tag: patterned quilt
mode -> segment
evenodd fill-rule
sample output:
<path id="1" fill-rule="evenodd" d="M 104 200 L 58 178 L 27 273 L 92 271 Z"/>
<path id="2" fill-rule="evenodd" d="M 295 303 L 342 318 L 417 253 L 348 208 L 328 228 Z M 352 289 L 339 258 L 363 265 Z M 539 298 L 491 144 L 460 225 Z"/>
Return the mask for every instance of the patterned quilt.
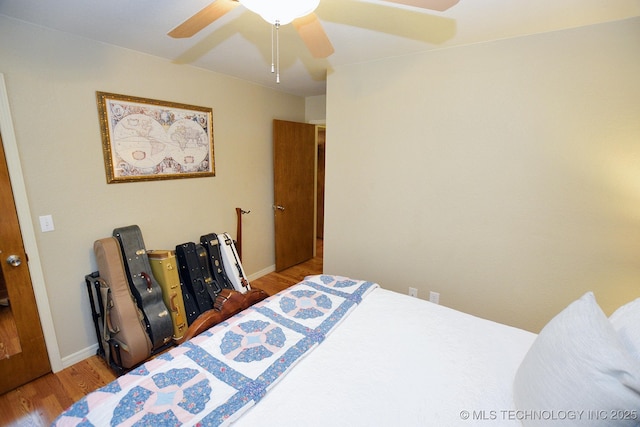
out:
<path id="1" fill-rule="evenodd" d="M 357 305 L 377 284 L 336 276 L 321 275 L 308 277 L 303 281 L 257 304 L 185 343 L 131 371 L 104 387 L 89 394 L 62 413 L 54 422 L 53 426 L 152 426 L 183 425 L 216 426 L 229 424 L 255 404 L 303 357 L 315 348 Z"/>

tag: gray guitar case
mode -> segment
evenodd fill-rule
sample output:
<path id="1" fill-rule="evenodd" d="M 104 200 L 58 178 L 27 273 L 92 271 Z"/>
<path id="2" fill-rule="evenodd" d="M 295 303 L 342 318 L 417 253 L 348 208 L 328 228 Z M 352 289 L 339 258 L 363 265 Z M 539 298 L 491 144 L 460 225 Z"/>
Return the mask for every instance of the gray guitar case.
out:
<path id="1" fill-rule="evenodd" d="M 122 252 L 126 273 L 132 293 L 144 315 L 148 333 L 155 351 L 171 341 L 173 333 L 173 322 L 164 301 L 161 287 L 154 277 L 152 271 L 140 228 L 136 225 L 113 229 L 113 235 L 119 242 Z"/>
<path id="2" fill-rule="evenodd" d="M 147 333 L 143 314 L 137 306 L 130 289 L 119 244 L 115 238 L 109 237 L 94 242 L 94 251 L 100 275 L 96 279 L 99 283 L 102 319 L 103 323 L 100 328 L 102 345 L 106 361 L 129 369 L 151 356 L 151 342 Z M 113 346 L 117 343 L 119 351 L 115 353 Z"/>

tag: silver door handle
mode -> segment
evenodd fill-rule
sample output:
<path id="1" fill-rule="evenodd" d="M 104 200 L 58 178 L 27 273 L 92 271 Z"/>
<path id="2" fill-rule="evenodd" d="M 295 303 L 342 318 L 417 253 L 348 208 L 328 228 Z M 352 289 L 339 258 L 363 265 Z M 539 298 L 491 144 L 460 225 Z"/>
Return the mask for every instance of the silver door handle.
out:
<path id="1" fill-rule="evenodd" d="M 10 265 L 14 267 L 18 267 L 22 262 L 21 258 L 17 255 L 10 255 L 6 260 L 6 262 Z"/>
<path id="2" fill-rule="evenodd" d="M 283 206 L 279 205 L 273 205 L 273 208 L 281 211 L 283 211 L 286 209 Z"/>

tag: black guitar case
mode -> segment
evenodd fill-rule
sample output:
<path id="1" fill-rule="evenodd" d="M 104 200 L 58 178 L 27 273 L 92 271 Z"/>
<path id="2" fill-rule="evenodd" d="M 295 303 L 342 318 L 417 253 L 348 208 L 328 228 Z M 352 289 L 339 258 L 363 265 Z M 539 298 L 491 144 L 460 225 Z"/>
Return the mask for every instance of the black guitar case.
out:
<path id="1" fill-rule="evenodd" d="M 208 253 L 205 247 L 200 244 L 196 244 L 196 252 L 198 256 L 198 261 L 200 265 L 206 289 L 211 299 L 213 304 L 217 296 L 222 289 L 217 282 L 214 277 L 211 271 L 208 258 Z"/>
<path id="2" fill-rule="evenodd" d="M 197 313 L 195 317 L 204 312 L 213 308 L 213 303 L 215 297 L 212 298 L 210 286 L 211 283 L 207 283 L 207 276 L 209 276 L 209 282 L 211 282 L 211 277 L 209 272 L 203 269 L 203 265 L 201 255 L 203 247 L 192 242 L 188 242 L 176 246 L 175 252 L 178 264 L 181 281 L 194 301 L 197 308 Z"/>
<path id="3" fill-rule="evenodd" d="M 221 256 L 220 247 L 217 234 L 215 233 L 210 233 L 200 237 L 201 244 L 207 251 L 209 267 L 213 274 L 215 280 L 221 289 L 234 289 L 233 285 L 225 272 Z"/>
<path id="4" fill-rule="evenodd" d="M 181 278 L 181 289 L 185 310 L 187 322 L 188 327 L 197 319 L 200 314 L 200 311 L 196 303 L 195 298 L 190 292 L 184 284 Z"/>
<path id="5" fill-rule="evenodd" d="M 113 229 L 113 235 L 120 244 L 130 287 L 138 305 L 144 315 L 148 333 L 154 350 L 158 349 L 171 341 L 173 333 L 173 323 L 168 310 L 164 302 L 161 287 L 154 278 L 140 228 L 135 225 Z"/>

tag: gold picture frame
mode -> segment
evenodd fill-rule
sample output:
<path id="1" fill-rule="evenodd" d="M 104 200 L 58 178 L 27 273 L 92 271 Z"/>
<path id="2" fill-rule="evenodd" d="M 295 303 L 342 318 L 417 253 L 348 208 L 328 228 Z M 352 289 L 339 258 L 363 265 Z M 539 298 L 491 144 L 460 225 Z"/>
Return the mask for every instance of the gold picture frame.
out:
<path id="1" fill-rule="evenodd" d="M 113 183 L 215 176 L 215 168 L 213 130 L 213 110 L 210 108 L 96 91 L 107 183 Z"/>

